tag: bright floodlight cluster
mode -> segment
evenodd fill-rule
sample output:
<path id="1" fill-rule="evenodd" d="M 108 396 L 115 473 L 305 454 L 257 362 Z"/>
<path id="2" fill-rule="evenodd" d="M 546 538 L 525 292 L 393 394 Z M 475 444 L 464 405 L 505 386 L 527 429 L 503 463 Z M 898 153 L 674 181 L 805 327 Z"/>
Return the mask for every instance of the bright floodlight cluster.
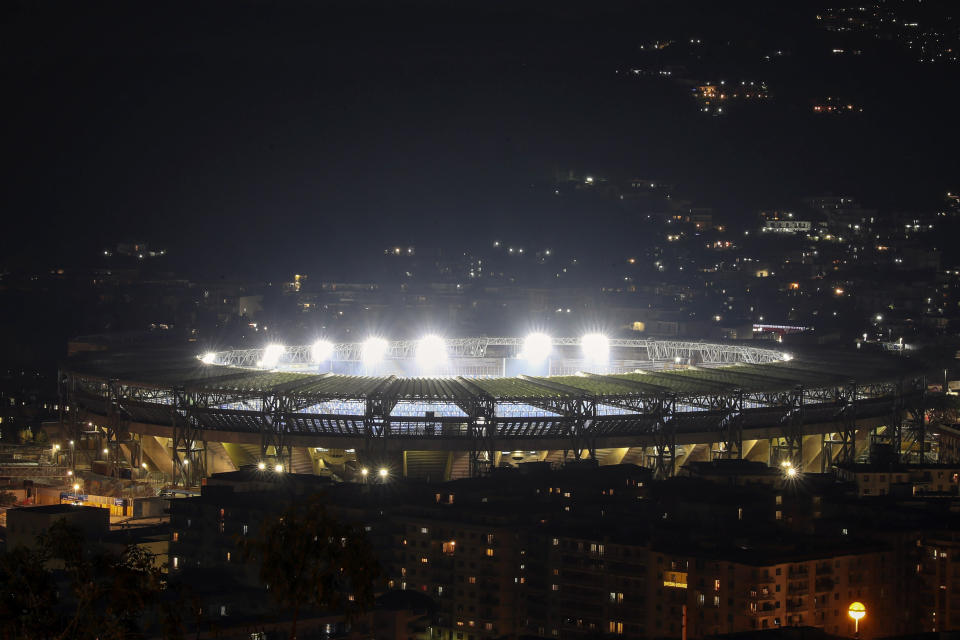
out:
<path id="1" fill-rule="evenodd" d="M 387 354 L 389 346 L 388 340 L 378 337 L 370 337 L 362 344 L 361 357 L 364 362 L 369 365 L 381 362 Z"/>
<path id="2" fill-rule="evenodd" d="M 427 335 L 418 342 L 416 350 L 416 360 L 421 367 L 426 370 L 433 370 L 441 366 L 447 361 L 447 347 L 444 339 L 435 335 Z"/>
<path id="3" fill-rule="evenodd" d="M 552 350 L 552 340 L 550 336 L 542 333 L 531 333 L 524 340 L 520 356 L 531 362 L 542 362 L 548 358 Z"/>
<path id="4" fill-rule="evenodd" d="M 265 368 L 272 368 L 276 367 L 281 357 L 285 352 L 285 346 L 277 344 L 270 344 L 265 347 L 261 361 L 259 362 L 259 366 Z"/>
<path id="5" fill-rule="evenodd" d="M 598 363 L 606 362 L 609 358 L 609 342 L 608 338 L 601 334 L 585 334 L 581 339 L 581 347 L 584 358 L 588 361 Z"/>
<path id="6" fill-rule="evenodd" d="M 326 340 L 318 340 L 311 345 L 311 358 L 312 362 L 318 364 L 326 361 L 330 359 L 334 352 L 334 345 L 330 342 Z"/>
<path id="7" fill-rule="evenodd" d="M 416 361 L 424 371 L 437 370 L 447 363 L 449 356 L 447 341 L 442 337 L 431 334 L 423 337 L 417 343 L 415 353 Z M 545 333 L 536 332 L 527 335 L 523 341 L 519 357 L 531 362 L 543 362 L 551 355 L 553 348 L 553 339 Z M 580 342 L 582 353 L 585 360 L 592 363 L 605 363 L 609 361 L 610 340 L 599 332 L 582 335 Z M 361 360 L 368 365 L 374 365 L 383 361 L 389 355 L 390 343 L 384 338 L 374 336 L 365 340 L 361 346 Z M 319 339 L 310 346 L 310 359 L 313 364 L 318 364 L 334 359 L 337 346 L 327 340 Z M 263 368 L 275 368 L 287 352 L 287 348 L 280 344 L 269 344 L 264 348 L 257 366 Z M 218 355 L 216 352 L 207 352 L 198 358 L 205 364 L 211 365 L 216 363 Z M 789 360 L 791 356 L 784 354 L 782 359 Z"/>

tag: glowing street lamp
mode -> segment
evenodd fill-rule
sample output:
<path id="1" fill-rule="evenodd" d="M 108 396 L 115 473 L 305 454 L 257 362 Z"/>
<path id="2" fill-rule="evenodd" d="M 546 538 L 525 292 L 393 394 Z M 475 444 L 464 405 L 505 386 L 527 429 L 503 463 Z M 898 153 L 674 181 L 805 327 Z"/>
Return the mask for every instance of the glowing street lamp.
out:
<path id="1" fill-rule="evenodd" d="M 385 468 L 380 468 L 378 472 L 381 481 L 385 481 L 387 479 L 389 471 Z"/>
<path id="2" fill-rule="evenodd" d="M 266 469 L 266 463 L 263 461 L 258 461 L 257 466 L 258 470 L 263 471 Z"/>
<path id="3" fill-rule="evenodd" d="M 864 604 L 860 602 L 854 602 L 849 605 L 848 612 L 848 616 L 855 621 L 855 636 L 859 638 L 859 621 L 865 617 L 866 613 L 866 609 Z"/>

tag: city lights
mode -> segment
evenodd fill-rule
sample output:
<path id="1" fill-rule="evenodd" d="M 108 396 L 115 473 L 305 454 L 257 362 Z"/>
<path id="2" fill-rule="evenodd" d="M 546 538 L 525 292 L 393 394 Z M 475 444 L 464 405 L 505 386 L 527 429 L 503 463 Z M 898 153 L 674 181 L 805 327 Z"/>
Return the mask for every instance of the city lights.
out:
<path id="1" fill-rule="evenodd" d="M 606 362 L 609 357 L 609 340 L 603 334 L 586 334 L 581 339 L 581 348 L 585 359 L 594 362 Z"/>
<path id="2" fill-rule="evenodd" d="M 428 370 L 433 369 L 443 364 L 447 359 L 447 351 L 445 339 L 435 335 L 427 335 L 418 342 L 416 349 L 416 360 L 421 367 Z"/>
<path id="3" fill-rule="evenodd" d="M 270 344 L 264 349 L 262 358 L 259 364 L 259 366 L 266 368 L 272 368 L 276 366 L 285 351 L 285 346 L 277 344 Z"/>
<path id="4" fill-rule="evenodd" d="M 326 340 L 316 340 L 311 346 L 311 359 L 313 363 L 318 364 L 329 360 L 332 356 L 334 351 L 334 347 L 332 343 Z"/>
<path id="5" fill-rule="evenodd" d="M 381 362 L 385 357 L 388 350 L 389 344 L 385 339 L 377 337 L 370 337 L 362 344 L 362 360 L 369 365 Z"/>
<path id="6" fill-rule="evenodd" d="M 548 335 L 541 333 L 532 333 L 527 336 L 523 342 L 522 350 L 520 355 L 527 360 L 533 362 L 541 362 L 547 359 L 552 350 L 552 339 Z"/>

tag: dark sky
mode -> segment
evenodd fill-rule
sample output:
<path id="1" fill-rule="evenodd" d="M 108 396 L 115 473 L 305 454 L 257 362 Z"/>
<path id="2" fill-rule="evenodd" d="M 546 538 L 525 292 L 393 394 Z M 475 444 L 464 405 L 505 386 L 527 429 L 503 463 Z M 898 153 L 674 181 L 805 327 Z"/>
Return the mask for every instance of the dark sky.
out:
<path id="1" fill-rule="evenodd" d="M 811 3 L 683 3 L 649 2 L 544 4 L 243 2 L 133 3 L 18 2 L 0 8 L 6 170 L 0 194 L 4 214 L 3 259 L 32 254 L 90 255 L 127 237 L 169 247 L 182 264 L 251 273 L 325 268 L 396 242 L 467 247 L 508 235 L 580 238 L 592 212 L 559 208 L 544 194 L 555 170 L 565 168 L 670 179 L 734 219 L 812 193 L 848 192 L 875 206 L 900 208 L 933 201 L 959 175 L 955 106 L 957 69 L 911 65 L 888 48 L 845 66 L 823 59 L 825 36 L 814 28 Z M 780 98 L 775 108 L 712 119 L 699 117 L 685 87 L 661 81 L 628 82 L 614 72 L 644 61 L 637 46 L 647 38 L 700 36 L 725 45 L 723 62 L 731 75 L 763 75 Z M 865 94 L 870 111 L 857 121 L 813 121 L 805 94 L 836 89 Z M 785 43 L 795 54 L 775 69 L 757 66 L 758 52 Z"/>

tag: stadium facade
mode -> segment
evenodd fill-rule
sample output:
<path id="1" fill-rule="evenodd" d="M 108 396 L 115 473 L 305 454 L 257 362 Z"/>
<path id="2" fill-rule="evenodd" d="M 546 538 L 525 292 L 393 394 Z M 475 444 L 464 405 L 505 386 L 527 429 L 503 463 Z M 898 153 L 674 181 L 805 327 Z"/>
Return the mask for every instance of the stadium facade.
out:
<path id="1" fill-rule="evenodd" d="M 776 349 L 702 342 L 608 339 L 597 336 L 557 339 L 537 334 L 523 338 L 477 338 L 389 342 L 375 337 L 363 343 L 333 344 L 321 341 L 311 345 L 214 352 L 197 356 L 164 352 L 91 354 L 62 368 L 62 427 L 70 433 L 72 463 L 119 475 L 151 473 L 183 487 L 198 486 L 208 473 L 255 465 L 267 472 L 310 472 L 352 478 L 379 481 L 379 472 L 438 480 L 481 474 L 491 467 L 534 461 L 593 460 L 600 464 L 631 462 L 651 467 L 659 478 L 673 475 L 686 461 L 744 457 L 803 471 L 819 471 L 866 456 L 871 444 L 886 443 L 901 455 L 922 458 L 932 452 L 924 424 L 925 385 L 923 379 L 899 357 L 835 352 L 792 355 Z"/>

